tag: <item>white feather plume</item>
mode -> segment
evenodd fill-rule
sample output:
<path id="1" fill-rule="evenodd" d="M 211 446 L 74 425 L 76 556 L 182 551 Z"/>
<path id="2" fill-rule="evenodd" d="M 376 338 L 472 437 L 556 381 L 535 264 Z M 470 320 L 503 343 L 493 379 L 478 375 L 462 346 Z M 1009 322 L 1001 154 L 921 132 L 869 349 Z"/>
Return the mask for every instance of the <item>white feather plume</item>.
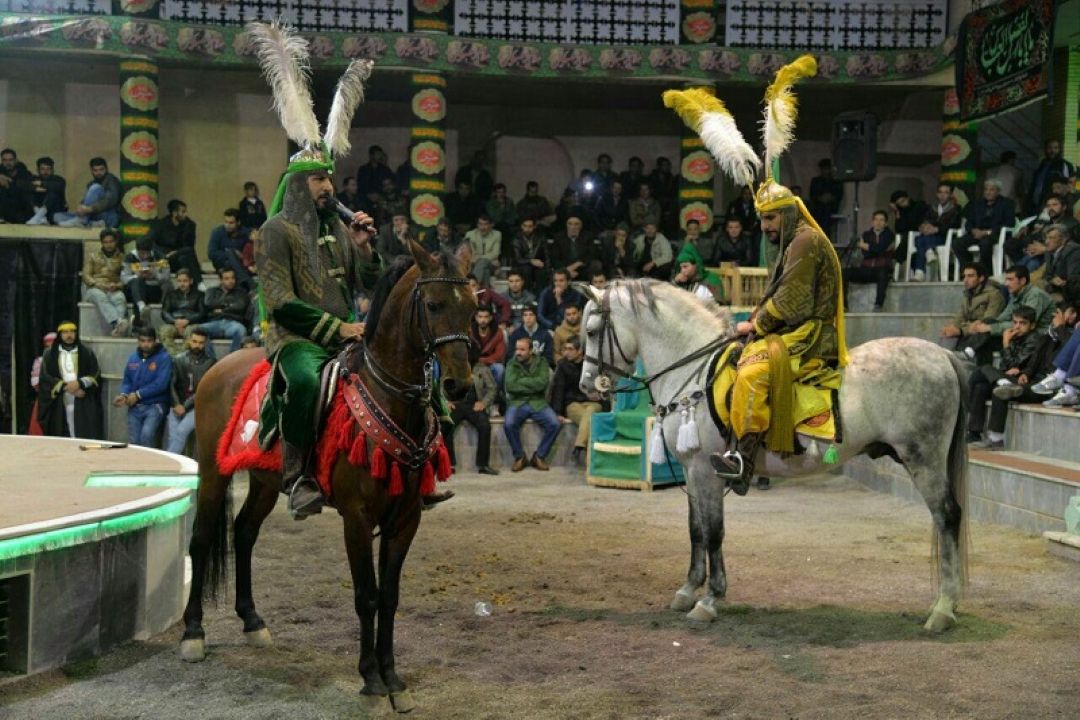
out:
<path id="1" fill-rule="evenodd" d="M 720 169 L 726 174 L 740 187 L 753 184 L 755 178 L 761 167 L 761 161 L 739 131 L 733 117 L 729 114 L 717 112 L 707 112 L 702 115 L 699 134 L 707 148 L 716 160 Z"/>
<path id="2" fill-rule="evenodd" d="M 247 28 L 252 38 L 263 73 L 271 87 L 274 100 L 274 108 L 288 137 L 302 147 L 306 146 L 317 147 L 321 139 L 318 122 L 315 116 L 309 86 L 309 58 L 307 42 L 282 23 L 275 22 L 270 24 L 250 23 Z"/>
<path id="3" fill-rule="evenodd" d="M 373 70 L 374 63 L 368 59 L 358 59 L 351 62 L 339 80 L 329 116 L 324 141 L 335 157 L 344 156 L 350 150 L 349 132 L 356 109 L 364 98 L 364 85 Z"/>

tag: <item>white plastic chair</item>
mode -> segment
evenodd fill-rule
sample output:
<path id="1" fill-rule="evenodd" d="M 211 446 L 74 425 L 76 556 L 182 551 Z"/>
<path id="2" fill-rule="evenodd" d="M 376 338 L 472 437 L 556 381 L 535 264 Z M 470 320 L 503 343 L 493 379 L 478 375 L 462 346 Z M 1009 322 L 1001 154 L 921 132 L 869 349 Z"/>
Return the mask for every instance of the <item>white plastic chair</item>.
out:
<path id="1" fill-rule="evenodd" d="M 915 253 L 915 240 L 920 234 L 916 231 L 909 231 L 907 241 L 907 248 L 906 257 L 903 262 L 904 274 L 904 282 L 910 282 L 912 273 L 911 268 L 911 260 Z M 894 267 L 894 282 L 899 281 L 900 277 L 901 267 L 901 263 L 896 263 Z"/>
<path id="2" fill-rule="evenodd" d="M 958 267 L 959 263 L 958 259 L 953 256 L 951 248 L 954 242 L 962 242 L 965 232 L 959 228 L 952 228 L 947 231 L 945 244 L 937 250 L 939 267 L 942 281 L 947 282 L 958 279 L 959 273 Z"/>

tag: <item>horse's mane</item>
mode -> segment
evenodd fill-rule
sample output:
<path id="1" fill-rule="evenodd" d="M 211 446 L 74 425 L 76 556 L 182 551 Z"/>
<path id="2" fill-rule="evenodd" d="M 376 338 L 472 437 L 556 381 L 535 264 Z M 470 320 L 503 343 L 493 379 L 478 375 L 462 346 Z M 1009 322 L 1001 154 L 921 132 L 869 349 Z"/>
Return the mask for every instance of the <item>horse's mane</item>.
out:
<path id="1" fill-rule="evenodd" d="M 645 310 L 654 317 L 659 317 L 658 297 L 662 296 L 678 303 L 680 310 L 679 315 L 685 318 L 688 323 L 700 322 L 705 323 L 719 322 L 731 329 L 732 321 L 730 309 L 705 300 L 671 284 L 650 278 L 639 279 L 617 281 L 612 284 L 617 288 L 626 288 L 630 310 L 639 318 Z"/>
<path id="2" fill-rule="evenodd" d="M 378 280 L 372 293 L 369 310 L 365 318 L 365 338 L 368 343 L 374 341 L 381 315 L 389 295 L 395 286 L 402 278 L 415 264 L 415 260 L 409 255 L 401 255 L 391 261 L 383 274 Z M 435 256 L 444 272 L 452 276 L 460 275 L 453 266 L 450 261 L 450 257 L 443 253 L 439 253 Z"/>

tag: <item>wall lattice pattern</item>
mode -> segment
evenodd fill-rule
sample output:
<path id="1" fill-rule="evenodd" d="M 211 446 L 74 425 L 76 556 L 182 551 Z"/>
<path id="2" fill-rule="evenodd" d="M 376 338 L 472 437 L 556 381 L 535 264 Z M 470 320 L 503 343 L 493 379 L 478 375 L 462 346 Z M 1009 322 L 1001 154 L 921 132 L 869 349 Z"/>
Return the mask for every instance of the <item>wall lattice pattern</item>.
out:
<path id="1" fill-rule="evenodd" d="M 522 41 L 585 44 L 676 44 L 679 40 L 680 2 L 675 0 L 456 0 L 454 14 L 454 35 Z"/>
<path id="2" fill-rule="evenodd" d="M 166 0 L 162 3 L 161 14 L 162 19 L 213 24 L 241 24 L 258 20 L 268 21 L 280 18 L 299 30 L 311 32 L 332 31 L 407 31 L 408 0 L 234 0 L 230 2 L 206 2 L 194 0 Z"/>
<path id="3" fill-rule="evenodd" d="M 0 0 L 0 12 L 43 14 L 89 14 L 108 15 L 112 14 L 112 0 Z"/>

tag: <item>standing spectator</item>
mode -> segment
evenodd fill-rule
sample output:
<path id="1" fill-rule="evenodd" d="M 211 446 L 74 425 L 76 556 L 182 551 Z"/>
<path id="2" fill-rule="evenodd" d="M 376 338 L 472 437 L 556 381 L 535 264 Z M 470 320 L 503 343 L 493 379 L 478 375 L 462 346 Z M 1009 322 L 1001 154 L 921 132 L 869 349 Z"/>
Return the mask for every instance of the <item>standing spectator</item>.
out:
<path id="1" fill-rule="evenodd" d="M 487 214 L 491 219 L 496 229 L 507 239 L 517 228 L 518 216 L 517 209 L 512 199 L 508 197 L 506 185 L 498 182 L 494 187 L 492 196 L 486 203 L 485 209 Z"/>
<path id="2" fill-rule="evenodd" d="M 34 436 L 41 436 L 45 434 L 39 420 L 39 402 L 37 396 L 39 389 L 43 357 L 53 345 L 57 338 L 57 332 L 49 332 L 43 338 L 43 353 L 35 359 L 31 369 L 30 383 L 35 395 L 28 425 L 27 434 Z"/>
<path id="3" fill-rule="evenodd" d="M 152 447 L 156 445 L 158 433 L 168 408 L 172 370 L 172 360 L 169 354 L 157 341 L 157 336 L 153 328 L 147 326 L 139 330 L 136 350 L 127 361 L 119 394 L 112 401 L 115 407 L 128 406 L 128 444 Z"/>
<path id="4" fill-rule="evenodd" d="M 636 195 L 642 182 L 646 182 L 646 178 L 644 174 L 644 163 L 640 157 L 634 156 L 628 159 L 628 169 L 619 174 L 619 180 L 622 184 L 624 191 Z"/>
<path id="5" fill-rule="evenodd" d="M 31 194 L 30 199 L 35 214 L 27 221 L 27 225 L 39 225 L 50 224 L 54 222 L 56 213 L 68 211 L 66 196 L 66 181 L 62 176 L 55 174 L 55 164 L 53 158 L 45 156 L 36 161 L 37 174 L 31 178 L 30 184 Z"/>
<path id="6" fill-rule="evenodd" d="M 598 198 L 604 195 L 610 194 L 614 183 L 618 182 L 617 174 L 612 169 L 613 161 L 611 156 L 607 153 L 602 153 L 597 156 L 597 169 L 592 173 L 592 177 Z"/>
<path id="7" fill-rule="evenodd" d="M 502 250 L 502 236 L 499 230 L 495 229 L 491 217 L 482 212 L 477 221 L 477 227 L 467 232 L 464 239 L 472 246 L 473 256 L 471 272 L 477 276 L 482 286 L 487 287 L 494 273 L 500 266 L 500 258 Z"/>
<path id="8" fill-rule="evenodd" d="M 487 160 L 485 150 L 476 150 L 471 161 L 468 165 L 460 167 L 455 176 L 455 185 L 459 186 L 463 183 L 468 184 L 479 203 L 484 204 L 491 197 L 494 183 L 491 175 L 485 166 Z"/>
<path id="9" fill-rule="evenodd" d="M 196 328 L 210 338 L 228 338 L 231 342 L 229 352 L 239 349 L 247 331 L 245 324 L 249 313 L 250 299 L 249 291 L 239 286 L 234 269 L 226 267 L 219 270 L 219 286 L 208 290 L 205 296 L 205 321 L 199 323 Z"/>
<path id="10" fill-rule="evenodd" d="M 512 472 L 521 472 L 528 462 L 535 468 L 544 471 L 551 469 L 546 461 L 561 427 L 560 421 L 545 398 L 551 376 L 551 366 L 543 359 L 533 354 L 533 344 L 525 337 L 515 341 L 514 356 L 507 366 L 505 380 L 505 391 L 507 399 L 507 409 L 504 426 L 504 431 L 515 459 L 512 468 Z M 542 439 L 536 451 L 528 461 L 520 438 L 521 426 L 531 417 L 543 430 Z"/>
<path id="11" fill-rule="evenodd" d="M 656 157 L 655 166 L 648 179 L 654 196 L 659 204 L 661 209 L 660 225 L 665 232 L 673 236 L 678 230 L 677 212 L 678 190 L 678 178 L 672 171 L 671 161 L 665 157 Z"/>
<path id="12" fill-rule="evenodd" d="M 90 159 L 91 180 L 88 184 L 82 201 L 73 212 L 61 212 L 54 215 L 54 222 L 60 226 L 84 226 L 89 225 L 113 228 L 118 226 L 120 217 L 119 213 L 120 207 L 121 187 L 119 179 L 109 172 L 106 161 L 100 157 Z"/>
<path id="13" fill-rule="evenodd" d="M 233 270 L 238 283 L 247 291 L 252 291 L 254 284 L 243 259 L 243 251 L 249 240 L 249 231 L 241 225 L 239 211 L 230 207 L 223 212 L 223 224 L 214 228 L 211 232 L 208 250 L 209 258 L 218 272 L 226 268 Z"/>
<path id="14" fill-rule="evenodd" d="M 968 246 L 973 243 L 978 245 L 981 261 L 988 266 L 992 261 L 993 248 L 999 237 L 1002 228 L 1011 227 L 1015 224 L 1015 207 L 1011 200 L 1000 197 L 1000 184 L 995 180 L 988 180 L 983 183 L 983 197 L 970 203 L 966 212 L 967 234 L 953 245 L 953 250 L 961 263 L 967 263 L 973 259 Z"/>
<path id="15" fill-rule="evenodd" d="M 194 288 L 191 273 L 186 269 L 182 269 L 175 274 L 175 287 L 165 296 L 162 307 L 162 319 L 165 324 L 161 328 L 159 335 L 166 348 L 172 351 L 176 350 L 176 343 L 184 338 L 189 327 L 201 323 L 205 317 L 204 293 Z"/>
<path id="16" fill-rule="evenodd" d="M 94 304 L 102 318 L 111 328 L 111 334 L 115 337 L 124 335 L 128 332 L 127 305 L 121 281 L 121 274 L 123 267 L 123 254 L 117 244 L 116 230 L 106 229 L 99 234 L 100 248 L 87 254 L 82 271 L 82 278 L 84 286 L 83 300 Z"/>
<path id="17" fill-rule="evenodd" d="M 733 262 L 739 267 L 757 267 L 757 259 L 758 241 L 753 235 L 745 231 L 742 218 L 729 216 L 719 233 L 716 242 L 716 262 Z"/>
<path id="18" fill-rule="evenodd" d="M 445 212 L 453 227 L 458 234 L 463 235 L 476 225 L 480 212 L 481 205 L 476 197 L 470 184 L 466 182 L 459 182 L 456 186 L 456 192 L 447 195 L 444 200 Z"/>
<path id="19" fill-rule="evenodd" d="M 510 261 L 512 269 L 523 277 L 530 291 L 537 292 L 548 282 L 547 245 L 545 237 L 539 232 L 537 223 L 534 218 L 527 216 L 520 221 L 520 229 L 512 241 L 510 256 Z"/>
<path id="20" fill-rule="evenodd" d="M 892 276 L 893 254 L 896 248 L 896 239 L 894 233 L 887 226 L 887 215 L 883 210 L 874 211 L 871 228 L 863 233 L 861 238 L 857 243 L 857 247 L 862 253 L 861 263 L 855 267 L 848 267 L 843 269 L 844 297 L 846 301 L 849 296 L 847 286 L 852 282 L 861 283 L 872 282 L 876 284 L 874 311 L 882 311 L 889 282 Z"/>
<path id="21" fill-rule="evenodd" d="M 559 269 L 554 271 L 552 285 L 541 291 L 538 302 L 539 318 L 544 327 L 553 328 L 561 324 L 564 318 L 565 309 L 572 304 L 579 308 L 584 307 L 584 298 L 578 291 L 570 287 L 569 273 L 565 270 Z"/>
<path id="22" fill-rule="evenodd" d="M 379 145 L 371 145 L 368 150 L 369 154 L 369 161 L 358 169 L 357 175 L 358 189 L 359 193 L 368 199 L 372 206 L 376 205 L 381 199 L 381 193 L 386 179 L 394 180 L 394 172 L 388 167 L 386 154 Z"/>
<path id="23" fill-rule="evenodd" d="M 1006 291 L 996 281 L 989 279 L 986 269 L 981 263 L 973 262 L 964 265 L 961 272 L 964 289 L 960 308 L 951 323 L 942 327 L 940 344 L 962 351 L 971 339 L 973 334 L 971 328 L 975 322 L 991 323 L 1000 315 L 1005 306 Z"/>
<path id="24" fill-rule="evenodd" d="M 583 393 L 580 388 L 581 375 L 584 357 L 581 338 L 575 335 L 567 338 L 560 346 L 562 357 L 555 369 L 551 394 L 553 408 L 561 423 L 574 423 L 578 426 L 572 456 L 576 464 L 582 464 L 590 433 L 592 414 L 606 409 L 599 396 L 596 392 Z"/>
<path id="25" fill-rule="evenodd" d="M 547 254 L 552 267 L 565 269 L 571 278 L 587 277 L 591 270 L 589 266 L 593 262 L 596 249 L 593 236 L 584 229 L 584 223 L 580 213 L 575 211 L 568 216 L 565 223 L 565 232 L 559 233 L 556 237 L 553 246 L 553 252 Z"/>
<path id="26" fill-rule="evenodd" d="M 1003 334 L 1011 325 L 1013 312 L 1017 306 L 1026 306 L 1035 309 L 1035 328 L 1040 331 L 1047 331 L 1054 314 L 1054 303 L 1048 294 L 1030 282 L 1030 273 L 1024 265 L 1016 265 L 1008 269 L 1005 274 L 1005 285 L 1009 293 L 1008 303 L 1002 313 L 992 320 L 972 322 L 968 329 L 971 336 L 965 344 L 964 353 L 980 365 L 989 363 L 994 351 L 1001 349 Z"/>
<path id="27" fill-rule="evenodd" d="M 481 303 L 478 307 L 470 327 L 470 336 L 472 344 L 479 348 L 479 363 L 488 367 L 491 371 L 496 385 L 501 387 L 505 368 L 504 361 L 507 354 L 506 340 L 502 330 L 495 326 L 492 307 Z"/>
<path id="28" fill-rule="evenodd" d="M 184 267 L 190 272 L 197 285 L 202 282 L 200 263 L 195 251 L 196 237 L 196 223 L 189 218 L 187 205 L 182 200 L 174 199 L 167 204 L 168 215 L 152 222 L 148 236 L 156 250 L 162 253 L 169 262 L 171 271 L 175 273 Z"/>
<path id="29" fill-rule="evenodd" d="M 248 239 L 241 251 L 241 261 L 253 281 L 253 284 L 257 285 L 257 269 L 255 261 L 255 245 L 259 237 L 260 229 L 256 228 L 248 228 Z"/>
<path id="30" fill-rule="evenodd" d="M 1001 153 L 998 164 L 988 169 L 985 174 L 984 180 L 990 179 L 997 180 L 1000 184 L 1002 196 L 1011 200 L 1018 206 L 1024 198 L 1022 171 L 1015 165 L 1016 153 L 1009 149 Z"/>
<path id="31" fill-rule="evenodd" d="M 638 195 L 628 204 L 628 213 L 631 231 L 637 231 L 643 229 L 648 223 L 658 227 L 661 220 L 661 208 L 659 203 L 652 195 L 652 189 L 647 182 L 641 182 L 638 186 Z"/>
<path id="32" fill-rule="evenodd" d="M 889 210 L 892 215 L 896 246 L 895 251 L 895 256 L 901 258 L 907 258 L 907 243 L 910 232 L 918 232 L 926 217 L 927 207 L 922 200 L 913 200 L 905 190 L 896 190 L 890 196 Z"/>
<path id="33" fill-rule="evenodd" d="M 127 298 L 135 305 L 135 323 L 141 325 L 149 319 L 143 316 L 149 303 L 162 303 L 164 295 L 170 288 L 170 280 L 169 263 L 161 253 L 154 249 L 149 237 L 142 237 L 136 243 L 136 249 L 125 255 L 121 278 Z"/>
<path id="34" fill-rule="evenodd" d="M 722 280 L 712 272 L 708 270 L 694 246 L 687 243 L 682 249 L 677 257 L 678 271 L 671 281 L 674 285 L 693 294 L 703 301 L 719 304 L 725 304 L 725 295 Z"/>
<path id="35" fill-rule="evenodd" d="M 549 227 L 556 219 L 555 212 L 547 198 L 539 194 L 539 187 L 537 181 L 531 180 L 527 182 L 525 196 L 517 204 L 517 210 L 519 218 L 533 218 L 540 226 Z"/>
<path id="36" fill-rule="evenodd" d="M 478 305 L 485 305 L 492 308 L 494 321 L 500 329 L 505 330 L 509 325 L 511 318 L 511 308 L 507 299 L 489 287 L 482 286 L 475 274 L 469 273 L 466 276 L 471 291 L 476 299 Z"/>
<path id="37" fill-rule="evenodd" d="M 809 192 L 810 196 L 809 210 L 812 216 L 819 226 L 824 229 L 828 237 L 832 237 L 833 216 L 839 212 L 843 198 L 843 183 L 833 177 L 833 166 L 830 159 L 824 158 L 818 162 L 819 174 L 811 180 Z"/>
<path id="38" fill-rule="evenodd" d="M 533 355 L 543 358 L 549 365 L 553 365 L 553 344 L 551 333 L 539 324 L 535 306 L 526 306 L 522 311 L 522 324 L 509 335 L 508 346 L 511 352 L 518 340 L 528 340 L 531 346 Z M 508 360 L 510 355 L 508 351 Z"/>
<path id="39" fill-rule="evenodd" d="M 398 188 L 395 177 L 388 177 L 383 180 L 380 194 L 374 206 L 374 211 L 373 215 L 377 228 L 390 222 L 394 214 L 408 214 L 408 203 Z"/>
<path id="40" fill-rule="evenodd" d="M 701 233 L 700 221 L 691 218 L 687 220 L 683 242 L 680 248 L 688 244 L 693 246 L 699 255 L 707 265 L 713 265 L 717 263 L 717 237 Z"/>
<path id="41" fill-rule="evenodd" d="M 563 348 L 568 338 L 581 336 L 583 330 L 581 325 L 582 315 L 581 305 L 570 304 L 565 309 L 563 322 L 553 330 L 553 349 L 559 349 Z"/>
<path id="42" fill-rule="evenodd" d="M 620 223 L 625 223 L 629 221 L 629 203 L 624 194 L 624 189 L 622 183 L 614 178 L 607 187 L 607 190 L 598 197 L 595 213 L 596 221 L 601 229 L 611 231 Z"/>
<path id="43" fill-rule="evenodd" d="M 187 350 L 177 356 L 173 362 L 172 377 L 170 384 L 170 391 L 172 407 L 167 419 L 167 451 L 176 454 L 183 454 L 188 438 L 195 428 L 195 399 L 197 387 L 205 374 L 216 361 L 207 351 L 208 337 L 203 327 L 196 327 L 191 333 L 187 343 Z"/>
<path id="44" fill-rule="evenodd" d="M 246 181 L 243 186 L 244 196 L 237 206 L 241 227 L 251 230 L 260 228 L 267 218 L 266 208 L 259 196 L 259 189 L 256 183 L 252 181 Z"/>
<path id="45" fill-rule="evenodd" d="M 10 148 L 4 148 L 0 153 L 0 222 L 13 223 L 26 223 L 34 214 L 31 198 L 31 176 L 24 163 L 18 161 L 16 151 Z"/>
<path id="46" fill-rule="evenodd" d="M 479 355 L 475 346 L 469 346 L 470 360 L 473 371 L 473 384 L 461 401 L 447 403 L 452 426 L 446 436 L 446 447 L 449 453 L 452 466 L 456 467 L 456 457 L 453 440 L 453 434 L 463 421 L 473 425 L 477 432 L 477 444 L 475 460 L 478 474 L 498 475 L 499 471 L 490 466 L 491 434 L 491 426 L 488 415 L 495 402 L 497 391 L 497 385 L 489 367 L 479 362 Z"/>
<path id="47" fill-rule="evenodd" d="M 666 237 L 657 231 L 657 225 L 651 221 L 644 224 L 643 233 L 634 238 L 634 255 L 638 258 L 640 274 L 644 277 L 651 277 L 659 280 L 666 281 L 671 278 L 674 255 L 670 243 Z"/>
<path id="48" fill-rule="evenodd" d="M 93 351 L 78 340 L 76 323 L 65 321 L 58 325 L 58 340 L 43 355 L 38 388 L 37 417 L 45 436 L 98 439 L 104 439 L 104 419 L 101 401 L 101 374 L 97 358 Z"/>
<path id="49" fill-rule="evenodd" d="M 384 263 L 388 263 L 400 256 L 409 254 L 409 239 L 418 240 L 418 234 L 415 227 L 410 224 L 408 214 L 401 210 L 397 210 L 392 216 L 390 224 L 384 225 L 378 229 L 378 233 L 375 243 L 375 248 Z M 435 246 L 436 251 L 439 246 Z"/>
<path id="50" fill-rule="evenodd" d="M 1054 139 L 1046 142 L 1044 148 L 1044 157 L 1035 171 L 1028 199 L 1028 207 L 1034 210 L 1043 206 L 1046 197 L 1051 189 L 1051 178 L 1056 175 L 1064 179 L 1072 179 L 1076 174 L 1075 166 L 1064 158 L 1061 151 L 1061 141 Z"/>
<path id="51" fill-rule="evenodd" d="M 536 298 L 532 292 L 525 287 L 525 280 L 523 274 L 517 270 L 511 270 L 508 276 L 508 289 L 505 297 L 510 307 L 510 327 L 516 329 L 522 322 L 522 311 L 527 306 L 535 306 Z"/>
<path id="52" fill-rule="evenodd" d="M 936 249 L 944 244 L 949 230 L 960 227 L 962 217 L 960 211 L 955 202 L 953 187 L 947 183 L 940 183 L 936 190 L 935 204 L 927 208 L 925 216 L 918 228 L 919 234 L 916 239 L 916 250 L 911 261 L 914 281 L 923 281 L 926 277 L 927 264 L 932 260 L 937 260 Z"/>
<path id="53" fill-rule="evenodd" d="M 741 232 L 747 232 L 755 243 L 760 235 L 760 224 L 754 202 L 753 191 L 748 187 L 742 187 L 739 196 L 728 205 L 725 221 L 730 221 L 734 219 L 740 220 Z"/>
<path id="54" fill-rule="evenodd" d="M 339 202 L 353 212 L 364 212 L 370 215 L 374 215 L 374 205 L 363 195 L 359 191 L 359 187 L 356 177 L 345 177 L 341 192 L 336 195 Z"/>

